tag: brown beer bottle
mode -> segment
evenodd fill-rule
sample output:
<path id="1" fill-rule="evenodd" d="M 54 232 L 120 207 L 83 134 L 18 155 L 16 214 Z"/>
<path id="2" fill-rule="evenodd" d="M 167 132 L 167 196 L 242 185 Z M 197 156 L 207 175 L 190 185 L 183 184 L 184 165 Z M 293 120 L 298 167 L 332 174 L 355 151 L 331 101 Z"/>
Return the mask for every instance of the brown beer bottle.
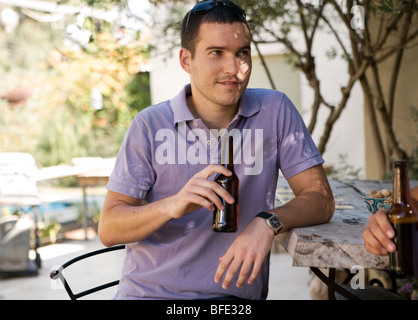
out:
<path id="1" fill-rule="evenodd" d="M 214 231 L 221 232 L 236 232 L 238 229 L 238 216 L 239 206 L 238 202 L 239 194 L 239 180 L 234 170 L 233 157 L 233 137 L 229 135 L 228 144 L 228 153 L 226 153 L 227 148 L 222 145 L 222 164 L 233 173 L 229 177 L 222 174 L 216 174 L 214 181 L 220 185 L 227 191 L 228 191 L 235 200 L 232 204 L 227 203 L 223 198 L 220 198 L 225 209 L 220 211 L 217 207 L 213 212 L 213 223 L 212 227 Z M 226 162 L 225 155 L 229 155 Z"/>
<path id="2" fill-rule="evenodd" d="M 394 163 L 393 194 L 393 204 L 388 214 L 389 220 L 395 232 L 395 236 L 393 240 L 396 246 L 396 252 L 389 253 L 390 267 L 390 271 L 398 276 L 418 276 L 418 213 L 412 208 L 407 166 L 407 162 L 403 161 L 397 161 Z"/>

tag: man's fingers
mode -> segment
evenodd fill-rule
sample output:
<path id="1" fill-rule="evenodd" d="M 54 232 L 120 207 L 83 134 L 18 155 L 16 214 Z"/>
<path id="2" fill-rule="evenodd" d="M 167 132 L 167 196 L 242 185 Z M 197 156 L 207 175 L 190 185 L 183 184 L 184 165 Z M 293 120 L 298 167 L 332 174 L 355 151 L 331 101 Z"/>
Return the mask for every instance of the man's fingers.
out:
<path id="1" fill-rule="evenodd" d="M 384 233 L 386 238 L 392 238 L 395 236 L 394 231 L 391 225 L 387 216 L 387 211 L 382 209 L 375 213 L 375 217 L 374 221 L 377 223 L 380 228 Z"/>
<path id="2" fill-rule="evenodd" d="M 178 217 L 182 216 L 186 213 L 196 209 L 195 205 L 207 208 L 209 211 L 213 211 L 215 207 L 220 210 L 224 210 L 223 200 L 230 204 L 232 204 L 235 200 L 224 188 L 214 181 L 207 179 L 215 173 L 221 173 L 228 176 L 232 174 L 227 168 L 216 165 L 210 165 L 193 176 L 178 194 L 178 198 L 180 205 L 180 214 L 173 215 L 173 217 Z"/>
<path id="3" fill-rule="evenodd" d="M 225 275 L 224 279 L 222 283 L 222 288 L 226 290 L 227 289 L 228 289 L 231 283 L 238 271 L 242 264 L 242 259 L 239 259 L 235 258 L 231 261 L 232 260 L 225 260 L 230 262 L 228 263 L 229 267 L 227 265 L 228 270 Z M 221 275 L 218 279 L 223 277 Z M 226 271 L 224 270 L 223 274 Z M 227 262 L 225 262 L 226 266 Z"/>
<path id="4" fill-rule="evenodd" d="M 220 198 L 224 199 L 228 203 L 232 203 L 236 200 L 223 188 L 216 182 L 207 180 L 203 180 L 196 183 L 196 182 L 191 184 L 187 191 L 190 193 L 196 194 L 206 199 L 214 204 L 218 209 L 224 210 L 222 202 Z"/>
<path id="5" fill-rule="evenodd" d="M 241 288 L 248 277 L 250 273 L 253 268 L 253 262 L 250 260 L 245 260 L 241 267 L 241 268 L 238 279 L 236 283 L 237 288 Z M 249 282 L 248 282 L 249 284 L 251 283 Z"/>
<path id="6" fill-rule="evenodd" d="M 363 234 L 364 243 L 366 250 L 372 253 L 380 255 L 384 255 L 388 253 L 396 250 L 396 246 L 391 239 L 394 237 L 394 231 L 387 217 L 387 212 L 384 210 L 380 210 L 380 211 L 369 217 L 369 222 L 368 226 L 364 229 Z"/>
<path id="7" fill-rule="evenodd" d="M 244 260 L 235 258 L 232 262 L 230 260 L 229 268 L 227 265 L 228 270 L 225 275 L 224 279 L 222 283 L 222 289 L 228 289 L 239 270 L 239 275 L 236 283 L 236 287 L 241 288 L 247 279 L 247 284 L 251 284 L 255 280 L 259 273 L 261 267 L 260 263 L 252 259 L 248 259 Z M 223 265 L 222 268 L 218 268 L 219 274 L 218 271 L 215 277 L 215 282 L 218 283 L 222 280 L 222 274 L 226 272 Z"/>
<path id="8" fill-rule="evenodd" d="M 231 171 L 224 167 L 219 165 L 209 165 L 204 169 L 196 174 L 195 177 L 199 177 L 204 179 L 208 179 L 211 176 L 217 173 L 219 173 L 223 174 L 227 176 L 231 176 L 232 175 Z"/>
<path id="9" fill-rule="evenodd" d="M 364 229 L 363 234 L 364 244 L 367 251 L 374 254 L 379 255 L 386 255 L 388 252 L 385 248 L 375 237 L 368 226 Z"/>
<path id="10" fill-rule="evenodd" d="M 216 208 L 213 206 L 215 206 L 222 210 L 223 206 L 222 202 L 219 197 L 213 189 L 215 186 L 211 185 L 209 181 L 207 181 L 208 183 L 205 182 L 199 185 L 193 185 L 189 188 L 192 189 L 188 192 L 195 197 L 193 202 L 207 208 L 208 210 L 212 211 Z"/>
<path id="11" fill-rule="evenodd" d="M 233 173 L 226 168 L 218 165 L 210 165 L 195 175 L 190 185 L 190 192 L 198 193 L 205 197 L 213 203 L 217 207 L 221 210 L 224 208 L 219 197 L 223 199 L 228 203 L 232 204 L 235 200 L 228 192 L 217 183 L 207 179 L 211 176 L 216 173 L 220 173 L 229 176 Z M 207 189 L 201 189 L 203 188 L 195 189 L 200 186 Z"/>
<path id="12" fill-rule="evenodd" d="M 187 202 L 195 204 L 199 206 L 207 208 L 209 211 L 213 211 L 215 208 L 213 203 L 205 198 L 196 194 L 188 194 L 188 195 L 184 197 L 187 197 Z M 222 206 L 222 203 L 221 204 Z"/>
<path id="13" fill-rule="evenodd" d="M 256 260 L 253 265 L 252 272 L 247 282 L 248 284 L 252 284 L 254 282 L 258 275 L 261 269 L 263 262 L 261 258 L 260 260 Z"/>
<path id="14" fill-rule="evenodd" d="M 229 258 L 228 259 L 226 255 L 219 259 L 220 261 L 220 262 L 217 269 L 214 280 L 216 284 L 217 283 L 220 283 L 224 274 L 230 263 L 232 259 Z"/>
<path id="15" fill-rule="evenodd" d="M 392 252 L 396 250 L 396 246 L 391 240 L 395 235 L 394 231 L 391 225 L 387 216 L 387 210 L 381 210 L 375 214 L 375 218 L 374 222 L 378 224 L 376 227 L 373 223 L 369 226 L 374 236 L 383 246 L 387 251 Z"/>
<path id="16" fill-rule="evenodd" d="M 247 279 L 248 279 L 247 283 L 250 284 L 254 281 L 258 274 L 260 270 L 262 262 L 260 263 L 256 261 L 255 256 L 250 254 L 248 255 L 241 254 L 243 255 L 238 254 L 233 257 L 226 255 L 220 258 L 220 263 L 217 270 L 215 277 L 215 282 L 218 283 L 222 280 L 223 275 L 225 274 L 222 284 L 222 289 L 228 289 L 233 280 L 239 271 L 239 275 L 236 284 L 237 288 L 241 288 Z"/>

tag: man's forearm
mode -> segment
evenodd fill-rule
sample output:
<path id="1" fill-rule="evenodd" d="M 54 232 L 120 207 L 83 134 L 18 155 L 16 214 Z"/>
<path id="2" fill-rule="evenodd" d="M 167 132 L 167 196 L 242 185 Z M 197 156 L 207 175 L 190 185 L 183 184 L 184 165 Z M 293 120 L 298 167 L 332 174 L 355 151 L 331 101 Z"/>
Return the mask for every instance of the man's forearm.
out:
<path id="1" fill-rule="evenodd" d="M 167 223 L 172 218 L 163 212 L 170 212 L 164 209 L 166 200 L 161 200 L 148 204 L 144 204 L 141 200 L 132 198 L 127 198 L 123 200 L 119 199 L 121 195 L 113 192 L 109 192 L 103 206 L 99 223 L 99 235 L 102 242 L 105 246 L 135 242 L 146 238 Z"/>
<path id="2" fill-rule="evenodd" d="M 274 213 L 278 215 L 282 222 L 285 230 L 297 227 L 326 223 L 332 218 L 335 208 L 334 200 L 332 192 L 324 171 L 321 165 L 317 165 L 298 174 L 287 180 L 296 197 L 284 205 L 273 210 Z"/>
<path id="3" fill-rule="evenodd" d="M 286 231 L 292 228 L 327 223 L 332 218 L 334 211 L 334 200 L 328 196 L 324 196 L 322 193 L 314 192 L 308 192 L 293 199 L 282 206 L 271 211 L 280 217 L 284 227 L 282 231 Z"/>

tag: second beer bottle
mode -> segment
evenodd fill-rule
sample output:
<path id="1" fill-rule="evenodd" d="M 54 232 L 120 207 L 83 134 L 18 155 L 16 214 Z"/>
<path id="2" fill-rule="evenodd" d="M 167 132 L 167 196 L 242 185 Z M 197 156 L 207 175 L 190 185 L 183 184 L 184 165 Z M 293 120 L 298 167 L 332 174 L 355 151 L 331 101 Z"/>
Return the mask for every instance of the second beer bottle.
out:
<path id="1" fill-rule="evenodd" d="M 221 232 L 236 232 L 238 229 L 239 196 L 239 180 L 234 170 L 233 157 L 233 136 L 228 136 L 228 148 L 225 147 L 225 143 L 224 142 L 221 149 L 222 151 L 222 164 L 233 173 L 229 177 L 222 174 L 216 174 L 214 181 L 216 182 L 224 188 L 236 200 L 231 204 L 227 203 L 223 198 L 220 198 L 224 208 L 223 210 L 216 208 L 213 213 L 213 223 L 212 227 L 214 231 Z"/>
<path id="2" fill-rule="evenodd" d="M 409 181 L 408 177 L 407 162 L 403 161 L 396 161 L 394 164 L 394 180 L 393 205 L 388 214 L 389 220 L 395 232 L 395 238 L 393 239 L 397 248 L 395 252 L 389 254 L 390 262 L 390 268 L 391 272 L 399 276 L 418 276 L 418 214 L 411 205 L 411 199 Z"/>

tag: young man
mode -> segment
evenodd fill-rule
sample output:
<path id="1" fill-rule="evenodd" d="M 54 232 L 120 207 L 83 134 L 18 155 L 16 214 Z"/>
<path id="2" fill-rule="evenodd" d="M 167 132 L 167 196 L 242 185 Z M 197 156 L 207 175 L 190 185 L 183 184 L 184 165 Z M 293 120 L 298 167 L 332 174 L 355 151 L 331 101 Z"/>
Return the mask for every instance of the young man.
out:
<path id="1" fill-rule="evenodd" d="M 115 167 L 108 184 L 108 192 L 100 218 L 99 235 L 105 246 L 127 243 L 127 252 L 116 299 L 202 299 L 225 298 L 266 299 L 268 291 L 269 254 L 275 234 L 293 227 L 324 223 L 330 220 L 334 211 L 333 197 L 322 167 L 323 161 L 295 107 L 284 94 L 273 90 L 247 89 L 251 71 L 251 34 L 245 18 L 245 12 L 232 1 L 201 1 L 184 17 L 182 28 L 182 47 L 179 58 L 182 68 L 190 75 L 190 83 L 173 99 L 145 109 L 136 116 L 122 144 Z M 221 141 L 227 135 L 234 135 L 235 157 L 235 170 L 240 180 L 239 209 L 239 230 L 235 233 L 220 233 L 212 231 L 212 212 L 215 207 L 222 208 L 220 197 L 230 204 L 236 200 L 213 180 L 215 173 L 230 175 L 230 171 L 220 165 Z M 295 194 L 295 199 L 279 208 L 273 208 L 279 168 L 283 173 Z"/>

